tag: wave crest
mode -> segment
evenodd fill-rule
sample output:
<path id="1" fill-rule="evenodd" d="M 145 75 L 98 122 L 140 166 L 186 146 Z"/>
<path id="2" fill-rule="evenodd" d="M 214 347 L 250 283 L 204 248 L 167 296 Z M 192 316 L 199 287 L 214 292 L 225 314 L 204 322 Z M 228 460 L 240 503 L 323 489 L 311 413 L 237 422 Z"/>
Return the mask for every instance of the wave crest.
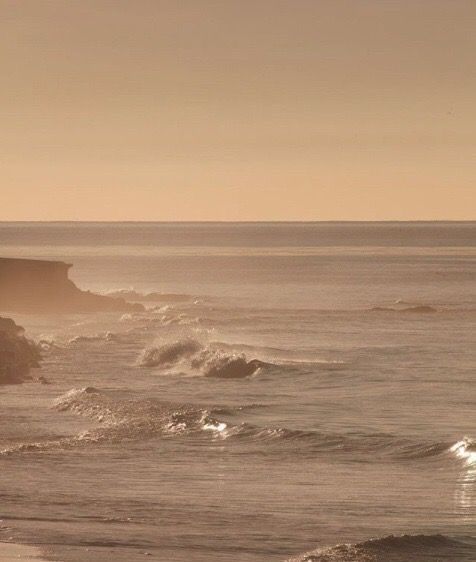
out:
<path id="1" fill-rule="evenodd" d="M 371 308 L 371 311 L 376 312 L 388 312 L 409 313 L 422 314 L 435 313 L 439 310 L 429 305 L 415 305 L 413 306 L 408 306 L 403 308 L 389 307 L 384 307 L 378 306 Z"/>
<path id="2" fill-rule="evenodd" d="M 331 547 L 317 549 L 288 560 L 287 562 L 407 562 L 411 560 L 418 560 L 418 562 L 428 562 L 445 559 L 454 562 L 459 561 L 471 562 L 470 554 L 474 552 L 474 546 L 439 534 L 427 535 L 419 535 L 407 535 L 397 536 L 391 535 L 354 544 L 342 544 Z"/>
<path id="3" fill-rule="evenodd" d="M 159 347 L 151 347 L 144 350 L 139 362 L 141 366 L 148 367 L 163 367 L 172 365 L 199 352 L 202 348 L 201 344 L 195 340 L 189 338 L 165 344 Z"/>
<path id="4" fill-rule="evenodd" d="M 79 335 L 75 336 L 68 341 L 68 345 L 73 345 L 86 343 L 103 342 L 114 342 L 119 340 L 119 335 L 115 333 L 108 331 L 109 332 L 100 333 L 89 335 Z"/>
<path id="5" fill-rule="evenodd" d="M 205 349 L 192 359 L 191 364 L 194 369 L 198 369 L 204 377 L 227 378 L 244 378 L 255 374 L 265 363 L 256 359 L 248 360 L 244 354 L 229 354 L 222 351 L 210 349 Z"/>
<path id="6" fill-rule="evenodd" d="M 16 452 L 61 449 L 105 441 L 112 443 L 127 440 L 142 440 L 155 437 L 165 437 L 178 434 L 192 435 L 210 431 L 213 439 L 225 440 L 237 446 L 245 445 L 247 451 L 255 444 L 261 454 L 281 454 L 282 450 L 292 451 L 299 455 L 325 455 L 350 454 L 363 460 L 397 461 L 408 461 L 423 460 L 429 457 L 463 459 L 465 463 L 475 461 L 475 442 L 468 437 L 456 443 L 422 443 L 386 434 L 337 434 L 315 431 L 306 431 L 281 427 L 265 427 L 244 422 L 240 423 L 232 420 L 235 415 L 257 405 L 226 407 L 207 407 L 191 404 L 180 404 L 152 399 L 138 399 L 121 398 L 115 393 L 100 391 L 92 386 L 71 390 L 56 399 L 53 407 L 60 412 L 70 412 L 96 422 L 97 427 L 72 436 L 53 439 L 36 443 L 20 443 L 3 450 L 0 454 L 9 454 Z"/>
<path id="7" fill-rule="evenodd" d="M 144 367 L 154 367 L 167 368 L 175 365 L 185 360 L 189 360 L 188 367 L 194 372 L 206 377 L 223 378 L 244 378 L 256 374 L 259 368 L 269 364 L 257 359 L 248 360 L 244 354 L 239 354 L 205 346 L 194 339 L 187 338 L 157 347 L 152 347 L 145 349 L 139 360 L 139 364 Z"/>
<path id="8" fill-rule="evenodd" d="M 156 292 L 142 293 L 132 289 L 120 289 L 107 292 L 106 295 L 110 297 L 120 297 L 131 302 L 166 302 L 170 303 L 179 302 L 187 302 L 194 299 L 193 295 L 174 293 L 162 293 Z"/>
<path id="9" fill-rule="evenodd" d="M 466 464 L 471 465 L 476 464 L 476 442 L 468 437 L 464 437 L 461 441 L 459 441 L 453 445 L 449 450 L 458 457 L 464 460 Z"/>

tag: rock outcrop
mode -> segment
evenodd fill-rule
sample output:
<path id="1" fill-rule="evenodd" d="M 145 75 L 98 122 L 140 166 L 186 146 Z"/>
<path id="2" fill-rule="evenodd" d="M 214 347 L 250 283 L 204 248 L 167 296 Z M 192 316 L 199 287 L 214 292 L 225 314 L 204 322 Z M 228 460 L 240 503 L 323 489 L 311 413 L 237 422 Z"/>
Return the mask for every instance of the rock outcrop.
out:
<path id="1" fill-rule="evenodd" d="M 31 368 L 39 367 L 40 354 L 36 345 L 25 337 L 23 328 L 15 323 L 12 319 L 0 317 L 0 384 L 17 384 L 22 382 L 31 378 L 30 373 Z"/>
<path id="2" fill-rule="evenodd" d="M 71 264 L 55 261 L 4 258 L 0 258 L 0 311 L 34 313 L 83 312 L 110 311 L 141 311 L 145 308 L 140 304 L 127 303 L 124 298 L 114 298 L 81 290 L 67 277 Z"/>

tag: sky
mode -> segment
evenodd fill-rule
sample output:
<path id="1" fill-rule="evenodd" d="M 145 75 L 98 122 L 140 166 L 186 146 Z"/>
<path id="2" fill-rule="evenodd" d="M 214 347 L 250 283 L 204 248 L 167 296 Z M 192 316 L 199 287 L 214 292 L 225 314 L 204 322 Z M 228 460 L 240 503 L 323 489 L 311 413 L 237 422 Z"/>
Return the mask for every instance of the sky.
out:
<path id="1" fill-rule="evenodd" d="M 0 123 L 0 220 L 475 220 L 476 198 L 476 1 L 463 0 L 0 0 Z"/>

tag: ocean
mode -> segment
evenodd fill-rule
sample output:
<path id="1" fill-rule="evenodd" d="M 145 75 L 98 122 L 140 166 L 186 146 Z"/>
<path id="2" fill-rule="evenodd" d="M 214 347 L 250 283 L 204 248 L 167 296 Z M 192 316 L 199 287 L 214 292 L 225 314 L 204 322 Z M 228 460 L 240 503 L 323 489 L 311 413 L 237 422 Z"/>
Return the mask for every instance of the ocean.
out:
<path id="1" fill-rule="evenodd" d="M 0 387 L 0 539 L 40 546 L 48 559 L 68 562 L 135 561 L 188 562 L 474 562 L 476 558 L 476 395 L 474 370 L 476 353 L 476 223 L 0 223 L 0 256 L 62 260 L 73 264 L 69 277 L 81 288 L 144 302 L 145 312 L 29 315 L 0 312 L 15 319 L 42 348 L 41 374 L 49 384 L 28 383 Z"/>

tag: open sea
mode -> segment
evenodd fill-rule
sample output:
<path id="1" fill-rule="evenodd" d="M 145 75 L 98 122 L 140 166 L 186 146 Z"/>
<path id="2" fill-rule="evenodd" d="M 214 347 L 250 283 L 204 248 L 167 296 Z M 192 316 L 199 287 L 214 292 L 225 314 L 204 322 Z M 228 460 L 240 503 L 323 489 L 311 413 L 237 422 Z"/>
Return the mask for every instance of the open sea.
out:
<path id="1" fill-rule="evenodd" d="M 0 223 L 0 256 L 62 260 L 73 264 L 69 277 L 81 288 L 143 301 L 146 312 L 32 315 L 0 312 L 20 323 L 43 350 L 41 374 L 50 384 L 29 383 L 0 387 L 0 539 L 40 546 L 50 559 L 68 562 L 136 562 L 146 560 L 170 562 L 476 562 L 476 222 L 447 223 Z"/>

